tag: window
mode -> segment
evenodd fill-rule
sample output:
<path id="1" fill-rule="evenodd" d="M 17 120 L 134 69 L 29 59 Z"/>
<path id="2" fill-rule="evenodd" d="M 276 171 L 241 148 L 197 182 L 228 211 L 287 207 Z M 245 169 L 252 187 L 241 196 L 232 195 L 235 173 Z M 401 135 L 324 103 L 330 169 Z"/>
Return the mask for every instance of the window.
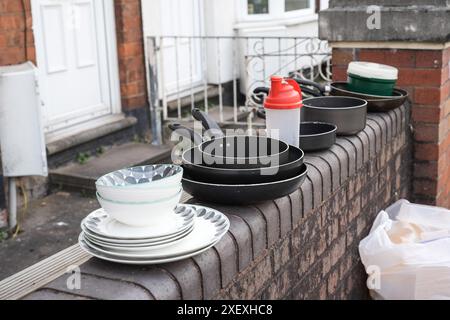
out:
<path id="1" fill-rule="evenodd" d="M 247 0 L 248 4 L 248 13 L 249 15 L 258 14 L 268 14 L 269 12 L 269 0 Z"/>
<path id="2" fill-rule="evenodd" d="M 293 11 L 310 8 L 310 1 L 308 0 L 285 0 L 285 12 Z"/>
<path id="3" fill-rule="evenodd" d="M 245 20 L 254 20 L 259 21 L 277 19 L 292 18 L 298 16 L 302 16 L 314 13 L 315 0 L 237 0 L 241 3 L 239 15 Z"/>

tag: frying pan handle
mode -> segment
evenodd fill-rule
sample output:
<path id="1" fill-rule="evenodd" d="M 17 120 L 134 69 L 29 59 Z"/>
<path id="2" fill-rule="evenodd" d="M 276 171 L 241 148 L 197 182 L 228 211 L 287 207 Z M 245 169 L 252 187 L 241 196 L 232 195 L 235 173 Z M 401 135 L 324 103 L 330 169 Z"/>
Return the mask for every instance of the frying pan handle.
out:
<path id="1" fill-rule="evenodd" d="M 191 112 L 192 112 L 192 116 L 198 121 L 201 121 L 204 128 L 212 133 L 213 137 L 220 137 L 224 136 L 224 134 L 217 122 L 216 122 L 209 116 L 204 112 L 197 108 L 193 108 Z"/>
<path id="2" fill-rule="evenodd" d="M 294 78 L 294 79 L 299 85 L 306 86 L 311 86 L 315 88 L 323 95 L 328 92 L 329 92 L 329 88 L 328 87 L 312 81 L 298 78 Z"/>
<path id="3" fill-rule="evenodd" d="M 188 128 L 178 123 L 172 123 L 168 125 L 169 129 L 186 138 L 190 139 L 194 144 L 195 145 L 199 145 L 203 143 L 203 139 L 202 136 L 190 128 Z"/>
<path id="4" fill-rule="evenodd" d="M 266 119 L 266 113 L 264 109 L 262 108 L 258 108 L 258 110 L 256 112 L 257 116 L 262 119 Z"/>
<path id="5" fill-rule="evenodd" d="M 253 90 L 253 94 L 251 96 L 252 100 L 257 104 L 262 105 L 264 102 L 264 97 L 268 95 L 270 90 L 268 87 L 258 87 Z"/>
<path id="6" fill-rule="evenodd" d="M 318 97 L 322 96 L 322 93 L 319 91 L 315 89 L 310 89 L 312 88 L 302 85 L 300 85 L 302 92 L 302 94 L 305 93 L 310 95 L 314 97 Z"/>

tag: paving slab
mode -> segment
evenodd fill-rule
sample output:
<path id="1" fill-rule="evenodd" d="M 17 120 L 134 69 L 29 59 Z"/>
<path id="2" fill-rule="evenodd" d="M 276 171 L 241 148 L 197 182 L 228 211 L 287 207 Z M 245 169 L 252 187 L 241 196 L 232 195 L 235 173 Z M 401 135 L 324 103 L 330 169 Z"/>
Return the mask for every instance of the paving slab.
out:
<path id="1" fill-rule="evenodd" d="M 80 223 L 83 218 L 92 211 L 100 207 L 96 199 L 83 196 L 77 193 L 59 192 L 42 199 L 32 202 L 24 215 L 22 210 L 19 211 L 19 223 L 22 231 L 14 238 L 10 238 L 0 243 L 0 259 L 1 263 L 0 274 L 0 281 L 68 247 L 77 243 L 79 233 L 81 232 Z"/>
<path id="2" fill-rule="evenodd" d="M 89 159 L 85 164 L 73 163 L 67 165 L 50 171 L 50 180 L 53 187 L 60 187 L 63 189 L 95 191 L 95 181 L 104 174 L 127 167 L 145 164 L 157 163 L 170 158 L 171 149 L 170 146 L 154 146 L 150 144 L 140 143 L 129 143 L 113 147 L 100 156 Z"/>

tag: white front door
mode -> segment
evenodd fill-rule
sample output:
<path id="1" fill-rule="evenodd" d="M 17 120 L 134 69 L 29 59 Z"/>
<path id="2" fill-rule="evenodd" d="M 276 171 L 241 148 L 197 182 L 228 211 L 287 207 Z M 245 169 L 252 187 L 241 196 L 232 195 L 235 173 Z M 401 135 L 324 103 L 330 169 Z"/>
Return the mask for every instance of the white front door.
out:
<path id="1" fill-rule="evenodd" d="M 202 63 L 202 44 L 200 39 L 194 37 L 202 35 L 202 0 L 144 0 L 142 3 L 144 30 L 145 36 L 162 36 L 160 57 L 162 64 L 163 74 L 161 79 L 164 84 L 164 88 L 166 95 L 172 95 L 176 93 L 199 85 L 203 83 Z M 179 38 L 172 37 L 177 35 Z"/>
<path id="2" fill-rule="evenodd" d="M 32 10 L 41 97 L 43 103 L 45 130 L 49 133 L 75 126 L 84 124 L 94 119 L 120 111 L 120 99 L 118 93 L 118 77 L 114 19 L 113 0 L 32 0 Z M 111 24 L 114 30 L 111 36 Z"/>

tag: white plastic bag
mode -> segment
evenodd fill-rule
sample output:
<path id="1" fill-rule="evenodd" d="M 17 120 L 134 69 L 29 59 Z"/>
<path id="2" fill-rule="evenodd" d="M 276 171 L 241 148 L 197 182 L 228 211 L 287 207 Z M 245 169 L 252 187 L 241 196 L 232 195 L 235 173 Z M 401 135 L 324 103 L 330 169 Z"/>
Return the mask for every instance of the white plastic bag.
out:
<path id="1" fill-rule="evenodd" d="M 372 292 L 372 296 L 381 299 L 450 299 L 450 210 L 429 206 L 412 204 L 405 200 L 400 200 L 386 210 L 379 213 L 368 236 L 360 242 L 359 251 L 363 263 L 369 275 L 368 286 Z"/>

